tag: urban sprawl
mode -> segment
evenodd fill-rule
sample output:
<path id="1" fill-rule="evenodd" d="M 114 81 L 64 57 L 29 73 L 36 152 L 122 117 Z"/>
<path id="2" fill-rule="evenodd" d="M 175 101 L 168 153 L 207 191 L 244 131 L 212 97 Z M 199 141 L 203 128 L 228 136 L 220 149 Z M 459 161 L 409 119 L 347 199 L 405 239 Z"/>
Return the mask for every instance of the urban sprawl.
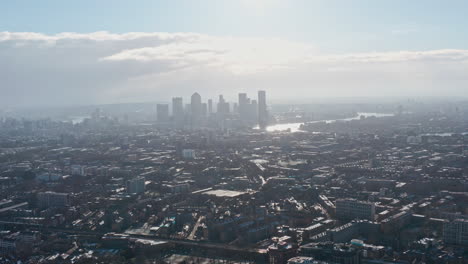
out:
<path id="1" fill-rule="evenodd" d="M 0 113 L 0 263 L 217 263 L 332 264 L 439 263 L 460 264 L 468 262 L 468 104 L 462 103 L 404 101 L 400 103 L 288 105 L 268 104 L 266 91 L 258 91 L 256 100 L 249 98 L 247 93 L 239 93 L 235 103 L 229 102 L 222 96 L 204 101 L 200 94 L 194 93 L 187 102 L 181 97 L 174 97 L 171 104 L 151 104 L 153 111 L 146 115 L 137 111 L 113 111 L 111 106 L 92 107 L 78 122 L 71 117 L 23 118 L 6 111 Z"/>

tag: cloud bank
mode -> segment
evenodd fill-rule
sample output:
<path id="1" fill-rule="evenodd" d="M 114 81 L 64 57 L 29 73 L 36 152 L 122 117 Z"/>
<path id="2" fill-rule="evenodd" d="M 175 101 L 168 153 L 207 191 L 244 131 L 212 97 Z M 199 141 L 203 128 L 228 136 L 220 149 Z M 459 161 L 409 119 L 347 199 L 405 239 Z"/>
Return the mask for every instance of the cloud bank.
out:
<path id="1" fill-rule="evenodd" d="M 336 96 L 468 96 L 468 50 L 452 49 L 413 51 L 372 52 L 355 54 L 326 54 L 313 45 L 278 39 L 230 37 L 222 37 L 191 33 L 143 33 L 135 32 L 120 34 L 97 32 L 87 34 L 73 33 L 63 33 L 52 35 L 29 32 L 0 32 L 0 105 L 11 106 L 61 105 L 145 101 L 165 101 L 174 96 L 188 96 L 196 90 L 206 98 L 222 93 L 233 98 L 240 90 L 252 93 L 265 88 L 272 99 L 281 100 Z"/>

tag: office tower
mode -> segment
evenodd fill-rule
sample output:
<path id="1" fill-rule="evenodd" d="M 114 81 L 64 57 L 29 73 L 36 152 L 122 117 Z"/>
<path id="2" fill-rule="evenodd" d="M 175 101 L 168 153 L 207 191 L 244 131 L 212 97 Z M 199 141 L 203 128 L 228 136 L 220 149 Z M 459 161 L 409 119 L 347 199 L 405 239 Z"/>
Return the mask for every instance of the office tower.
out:
<path id="1" fill-rule="evenodd" d="M 229 113 L 229 103 L 228 103 L 224 100 L 223 95 L 219 95 L 219 98 L 217 110 L 218 113 L 225 114 Z"/>
<path id="2" fill-rule="evenodd" d="M 203 118 L 207 116 L 208 111 L 207 107 L 207 103 L 202 103 L 202 116 Z"/>
<path id="3" fill-rule="evenodd" d="M 202 107 L 201 97 L 196 91 L 191 97 L 191 102 L 190 106 L 191 108 L 191 112 L 192 116 L 199 116 L 201 115 Z"/>
<path id="4" fill-rule="evenodd" d="M 364 219 L 374 221 L 375 219 L 375 204 L 371 202 L 361 201 L 353 199 L 338 199 L 336 202 L 336 217 L 341 220 Z"/>
<path id="5" fill-rule="evenodd" d="M 199 126 L 202 118 L 202 106 L 201 97 L 196 91 L 191 97 L 190 111 L 191 119 L 191 124 L 192 128 L 195 127 Z"/>
<path id="6" fill-rule="evenodd" d="M 252 100 L 251 99 L 250 104 L 247 105 L 247 119 L 249 123 L 249 124 L 253 125 L 257 124 L 258 120 L 258 105 L 256 100 Z"/>
<path id="7" fill-rule="evenodd" d="M 247 126 L 251 126 L 255 125 L 258 121 L 258 108 L 257 101 L 255 100 L 250 100 L 250 98 L 248 98 L 246 93 L 239 93 L 239 102 L 238 109 L 239 117 L 243 124 Z"/>
<path id="8" fill-rule="evenodd" d="M 258 123 L 260 128 L 265 129 L 268 124 L 268 116 L 266 100 L 266 92 L 264 91 L 258 91 Z"/>
<path id="9" fill-rule="evenodd" d="M 157 121 L 160 122 L 168 122 L 169 120 L 169 105 L 167 104 L 157 104 Z"/>
<path id="10" fill-rule="evenodd" d="M 184 119 L 185 115 L 184 110 L 183 101 L 182 97 L 176 97 L 172 98 L 172 114 L 174 126 L 177 128 L 182 128 L 184 125 Z"/>
<path id="11" fill-rule="evenodd" d="M 213 103 L 212 99 L 209 99 L 208 102 L 208 115 L 211 115 L 213 112 Z"/>
<path id="12" fill-rule="evenodd" d="M 242 111 L 243 107 L 244 106 L 250 103 L 246 93 L 239 93 L 238 96 L 238 101 L 239 111 Z M 240 112 L 239 112 L 240 114 L 242 113 Z"/>
<path id="13" fill-rule="evenodd" d="M 219 97 L 217 107 L 217 111 L 218 113 L 222 113 L 223 112 L 225 100 L 224 101 L 223 95 L 219 95 Z"/>
<path id="14" fill-rule="evenodd" d="M 444 223 L 443 226 L 443 240 L 446 244 L 461 245 L 468 246 L 468 220 L 464 219 L 458 219 L 453 221 Z"/>
<path id="15" fill-rule="evenodd" d="M 127 193 L 133 193 L 137 194 L 142 193 L 145 191 L 145 182 L 144 178 L 140 177 L 138 177 L 127 181 L 126 184 L 126 189 Z"/>
<path id="16" fill-rule="evenodd" d="M 176 97 L 172 98 L 172 114 L 175 120 L 179 118 L 184 116 L 183 100 L 182 97 Z"/>
<path id="17" fill-rule="evenodd" d="M 53 192 L 47 191 L 49 192 L 42 192 L 37 194 L 38 204 L 39 208 L 60 207 L 64 207 L 69 206 L 70 202 L 69 199 L 69 195 L 66 193 L 59 193 Z"/>

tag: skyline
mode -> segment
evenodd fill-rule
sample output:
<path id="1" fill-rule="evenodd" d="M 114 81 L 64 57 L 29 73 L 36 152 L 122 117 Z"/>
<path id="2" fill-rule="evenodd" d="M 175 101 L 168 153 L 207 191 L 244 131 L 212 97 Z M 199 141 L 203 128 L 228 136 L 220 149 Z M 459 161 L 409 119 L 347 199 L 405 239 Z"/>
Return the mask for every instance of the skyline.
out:
<path id="1" fill-rule="evenodd" d="M 468 41 L 467 0 L 404 0 L 90 0 L 17 0 L 0 2 L 0 222 L 0 262 L 32 264 L 85 264 L 92 263 L 135 264 L 157 263 L 288 264 L 371 264 L 435 263 L 454 264 L 468 263 Z"/>
<path id="2" fill-rule="evenodd" d="M 115 1 L 83 1 L 65 4 L 58 1 L 33 2 L 19 1 L 4 3 L 0 16 L 0 78 L 2 82 L 0 104 L 6 107 L 55 106 L 163 101 L 171 101 L 167 91 L 186 97 L 194 90 L 213 98 L 219 94 L 234 99 L 238 91 L 251 93 L 257 90 L 267 90 L 273 103 L 302 102 L 318 98 L 351 97 L 447 97 L 466 98 L 468 94 L 468 37 L 463 32 L 463 11 L 468 4 L 463 1 L 454 1 L 449 5 L 434 1 L 424 1 L 425 9 L 421 9 L 422 1 L 381 3 L 360 0 L 342 4 L 337 1 L 293 1 L 289 2 L 259 0 L 255 1 L 202 1 L 197 3 L 188 1 L 140 1 L 136 4 Z"/>

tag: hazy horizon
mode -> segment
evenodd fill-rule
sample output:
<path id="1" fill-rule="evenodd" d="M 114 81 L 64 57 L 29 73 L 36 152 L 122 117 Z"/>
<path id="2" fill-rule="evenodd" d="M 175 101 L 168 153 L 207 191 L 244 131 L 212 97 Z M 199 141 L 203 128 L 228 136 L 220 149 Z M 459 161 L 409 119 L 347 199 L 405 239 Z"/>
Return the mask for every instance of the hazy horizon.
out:
<path id="1" fill-rule="evenodd" d="M 403 0 L 79 0 L 16 0 L 0 2 L 0 263 L 49 264 L 229 263 L 233 264 L 366 263 L 468 263 L 468 35 L 467 0 Z"/>
<path id="2" fill-rule="evenodd" d="M 411 2 L 373 3 L 369 1 L 356 1 L 352 4 L 333 1 L 304 1 L 284 2 L 273 0 L 251 1 L 204 1 L 199 3 L 176 1 L 169 3 L 154 1 L 141 1 L 139 6 L 120 1 L 84 2 L 69 4 L 55 2 L 27 3 L 21 1 L 5 3 L 0 15 L 0 74 L 2 94 L 0 104 L 6 107 L 27 106 L 56 106 L 154 101 L 168 101 L 175 96 L 187 97 L 197 90 L 206 99 L 222 94 L 227 98 L 236 98 L 238 92 L 246 92 L 253 96 L 257 90 L 266 90 L 272 102 L 304 101 L 316 98 L 341 97 L 468 97 L 468 38 L 460 31 L 454 31 L 468 4 L 457 0 L 449 6 L 435 1 L 426 2 L 427 10 L 420 10 L 420 1 Z"/>
<path id="3" fill-rule="evenodd" d="M 378 97 L 360 97 L 356 96 L 344 97 L 336 97 L 331 96 L 327 97 L 320 97 L 296 99 L 274 99 L 272 100 L 268 99 L 268 103 L 270 107 L 294 105 L 302 106 L 309 105 L 394 105 L 412 103 L 430 104 L 433 103 L 465 103 L 468 101 L 468 97 L 458 97 L 452 96 L 440 97 L 436 96 L 418 97 L 407 97 L 403 96 L 389 97 L 384 96 Z M 111 106 L 138 105 L 151 105 L 154 109 L 157 104 L 165 104 L 172 105 L 171 99 L 166 100 L 150 100 L 119 102 L 91 103 L 80 103 L 72 104 L 68 103 L 64 104 L 40 105 L 16 106 L 1 106 L 0 111 L 7 111 L 11 110 L 16 111 L 27 111 L 42 110 L 65 109 L 86 108 L 95 109 L 101 107 Z M 210 96 L 202 96 L 202 100 L 206 101 L 211 98 L 216 104 L 218 100 L 218 95 Z M 228 103 L 237 103 L 238 98 L 234 97 L 224 98 Z M 184 102 L 188 104 L 190 103 L 190 95 L 184 96 L 177 95 L 176 97 L 182 97 Z M 256 100 L 256 93 L 248 94 L 253 100 Z"/>

